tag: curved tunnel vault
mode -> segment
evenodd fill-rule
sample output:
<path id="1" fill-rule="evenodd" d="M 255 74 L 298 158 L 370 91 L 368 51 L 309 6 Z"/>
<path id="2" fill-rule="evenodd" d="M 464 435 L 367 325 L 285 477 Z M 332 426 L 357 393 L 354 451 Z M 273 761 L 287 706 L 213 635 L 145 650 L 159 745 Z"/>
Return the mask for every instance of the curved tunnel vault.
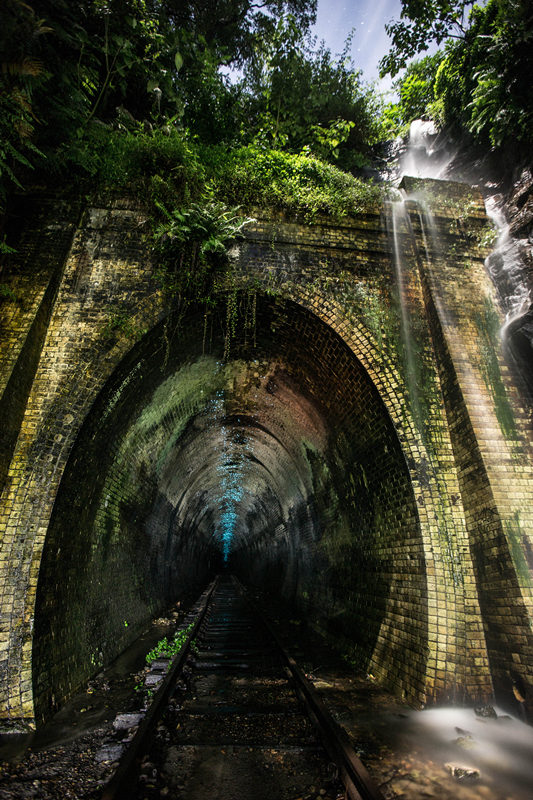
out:
<path id="1" fill-rule="evenodd" d="M 246 583 L 277 594 L 337 640 L 359 666 L 367 667 L 379 647 L 390 684 L 414 701 L 423 696 L 427 639 L 426 576 L 417 512 L 406 463 L 385 406 L 359 362 L 335 333 L 310 313 L 292 303 L 259 298 L 254 328 L 255 346 L 235 345 L 231 358 L 223 361 L 224 342 L 215 321 L 206 335 L 203 314 L 190 314 L 166 350 L 161 329 L 154 329 L 132 350 L 104 389 L 80 432 L 61 484 L 43 554 L 36 605 L 33 670 L 36 716 L 42 718 L 97 668 L 113 658 L 165 606 L 196 591 L 226 564 Z"/>

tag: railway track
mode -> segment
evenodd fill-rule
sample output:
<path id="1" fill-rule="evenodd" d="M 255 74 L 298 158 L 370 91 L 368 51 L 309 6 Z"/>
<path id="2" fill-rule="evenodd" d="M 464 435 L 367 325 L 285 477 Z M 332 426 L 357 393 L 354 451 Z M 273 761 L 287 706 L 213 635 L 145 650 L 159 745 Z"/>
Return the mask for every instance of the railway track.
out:
<path id="1" fill-rule="evenodd" d="M 113 777 L 102 795 L 102 800 L 153 800 L 166 797 L 176 800 L 203 800 L 207 797 L 225 800 L 248 798 L 255 800 L 290 800 L 311 795 L 330 800 L 382 800 L 382 796 L 341 731 L 296 663 L 285 651 L 275 634 L 239 583 L 231 576 L 219 576 L 205 595 L 189 642 L 174 662 Z"/>

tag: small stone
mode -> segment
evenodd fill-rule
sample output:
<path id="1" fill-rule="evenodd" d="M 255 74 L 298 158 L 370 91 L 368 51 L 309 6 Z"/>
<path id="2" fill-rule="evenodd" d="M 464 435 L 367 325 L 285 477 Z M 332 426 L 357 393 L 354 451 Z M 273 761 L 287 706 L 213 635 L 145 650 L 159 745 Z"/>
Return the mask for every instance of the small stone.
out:
<path id="1" fill-rule="evenodd" d="M 496 719 L 497 718 L 497 714 L 495 710 L 492 706 L 488 705 L 480 706 L 474 708 L 474 711 L 477 717 Z"/>
<path id="2" fill-rule="evenodd" d="M 464 749 L 471 749 L 476 746 L 476 742 L 471 735 L 467 734 L 468 735 L 461 736 L 456 739 L 455 742 L 458 746 Z"/>
<path id="3" fill-rule="evenodd" d="M 150 667 L 151 671 L 166 671 L 172 659 L 166 658 L 159 658 L 152 661 Z"/>
<path id="4" fill-rule="evenodd" d="M 451 763 L 446 763 L 445 767 L 452 776 L 458 780 L 474 780 L 480 778 L 480 772 L 478 769 L 468 766 Z"/>
<path id="5" fill-rule="evenodd" d="M 123 750 L 122 744 L 112 744 L 110 745 L 105 745 L 96 753 L 95 757 L 96 763 L 110 762 L 117 761 L 121 757 Z"/>
<path id="6" fill-rule="evenodd" d="M 139 724 L 139 723 L 143 717 L 143 715 L 139 713 L 119 713 L 113 722 L 113 728 L 116 730 L 126 730 L 135 726 Z"/>
<path id="7" fill-rule="evenodd" d="M 149 673 L 145 678 L 144 685 L 148 687 L 155 686 L 160 683 L 163 679 L 163 675 L 158 673 Z"/>

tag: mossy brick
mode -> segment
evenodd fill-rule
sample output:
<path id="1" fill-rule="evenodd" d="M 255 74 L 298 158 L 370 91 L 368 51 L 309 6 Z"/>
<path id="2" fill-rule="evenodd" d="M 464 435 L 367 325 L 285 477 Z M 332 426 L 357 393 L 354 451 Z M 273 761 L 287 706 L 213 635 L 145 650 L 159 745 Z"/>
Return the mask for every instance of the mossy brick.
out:
<path id="1" fill-rule="evenodd" d="M 411 228 L 401 234 L 407 260 L 402 287 L 416 353 L 419 382 L 418 410 L 409 391 L 396 274 L 387 224 L 390 210 L 381 208 L 337 226 L 325 218 L 310 226 L 263 214 L 231 251 L 233 279 L 245 306 L 255 292 L 254 350 L 238 339 L 227 365 L 222 365 L 223 344 L 214 324 L 206 350 L 203 311 L 192 309 L 164 359 L 166 305 L 155 285 L 148 243 L 141 235 L 144 212 L 129 201 L 88 209 L 77 230 L 48 321 L 33 385 L 28 395 L 3 499 L 12 542 L 26 557 L 14 561 L 7 536 L 4 545 L 7 595 L 18 596 L 7 645 L 12 665 L 5 715 L 31 717 L 27 678 L 33 641 L 33 685 L 39 718 L 122 649 L 163 605 L 201 584 L 217 556 L 212 547 L 215 457 L 227 417 L 237 453 L 245 454 L 248 440 L 273 478 L 269 485 L 261 471 L 245 475 L 250 495 L 256 497 L 235 537 L 234 556 L 242 575 L 295 604 L 340 647 L 414 704 L 458 697 L 487 698 L 492 690 L 491 676 L 503 677 L 511 641 L 513 654 L 528 653 L 527 595 L 514 578 L 530 519 L 524 512 L 517 521 L 514 503 L 527 504 L 531 489 L 531 468 L 515 460 L 524 420 L 519 412 L 512 442 L 501 425 L 506 408 L 500 386 L 511 378 L 491 352 L 492 309 L 479 299 L 487 296 L 478 251 L 464 241 L 454 210 L 467 189 L 430 183 L 432 200 L 444 191 L 437 228 L 468 264 L 459 270 L 433 245 L 425 251 L 418 208 L 410 202 Z M 111 310 L 120 306 L 129 312 L 138 340 L 104 333 Z M 516 585 L 506 637 L 494 635 L 505 616 L 506 589 Z M 473 193 L 466 204 L 471 220 L 483 220 L 479 198 Z M 211 468 L 203 489 L 196 478 L 198 459 Z M 510 474 L 520 475 L 520 491 L 508 492 Z M 485 427 L 475 405 L 492 410 Z M 98 243 L 97 260 L 86 249 L 89 239 Z M 221 391 L 227 416 L 215 413 Z M 505 580 L 496 569 L 497 560 L 507 566 Z M 219 287 L 222 319 L 225 288 Z M 486 349 L 478 351 L 480 329 Z M 176 500 L 179 485 L 186 502 Z"/>

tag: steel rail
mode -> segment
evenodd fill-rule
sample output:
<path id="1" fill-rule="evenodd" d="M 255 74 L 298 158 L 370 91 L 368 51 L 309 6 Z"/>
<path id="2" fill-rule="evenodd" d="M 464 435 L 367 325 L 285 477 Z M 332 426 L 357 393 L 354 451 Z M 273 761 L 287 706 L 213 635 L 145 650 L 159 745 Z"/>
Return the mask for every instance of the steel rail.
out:
<path id="1" fill-rule="evenodd" d="M 185 641 L 183 646 L 172 662 L 168 672 L 154 696 L 152 701 L 137 730 L 120 760 L 118 768 L 105 787 L 100 800 L 129 800 L 131 796 L 131 789 L 136 776 L 135 768 L 137 760 L 144 751 L 144 746 L 149 736 L 166 706 L 169 697 L 186 659 L 192 642 L 206 614 L 210 600 L 220 580 L 216 577 L 201 600 L 201 605 L 198 610 L 196 620 Z"/>
<path id="2" fill-rule="evenodd" d="M 336 722 L 315 689 L 294 660 L 286 650 L 278 635 L 239 580 L 233 577 L 236 586 L 254 609 L 279 652 L 284 663 L 284 669 L 318 734 L 326 753 L 338 769 L 340 779 L 345 786 L 347 800 L 385 800 L 383 795 L 356 754 L 345 731 Z M 104 789 L 101 800 L 130 800 L 136 775 L 135 766 L 146 749 L 147 739 L 161 716 L 188 654 L 191 642 L 195 636 L 207 612 L 213 594 L 219 582 L 218 576 L 205 593 L 194 625 L 183 647 L 175 658 L 168 673 L 165 677 L 138 729 L 122 757 L 116 771 Z"/>
<path id="3" fill-rule="evenodd" d="M 311 682 L 306 677 L 293 658 L 286 650 L 278 635 L 255 602 L 247 596 L 283 656 L 286 673 L 292 680 L 296 693 L 304 705 L 310 718 L 318 732 L 324 748 L 339 770 L 339 776 L 346 789 L 348 800 L 384 800 L 384 796 L 357 755 L 346 732 L 338 724 L 329 711 Z M 248 595 L 244 587 L 235 579 L 241 591 Z"/>

